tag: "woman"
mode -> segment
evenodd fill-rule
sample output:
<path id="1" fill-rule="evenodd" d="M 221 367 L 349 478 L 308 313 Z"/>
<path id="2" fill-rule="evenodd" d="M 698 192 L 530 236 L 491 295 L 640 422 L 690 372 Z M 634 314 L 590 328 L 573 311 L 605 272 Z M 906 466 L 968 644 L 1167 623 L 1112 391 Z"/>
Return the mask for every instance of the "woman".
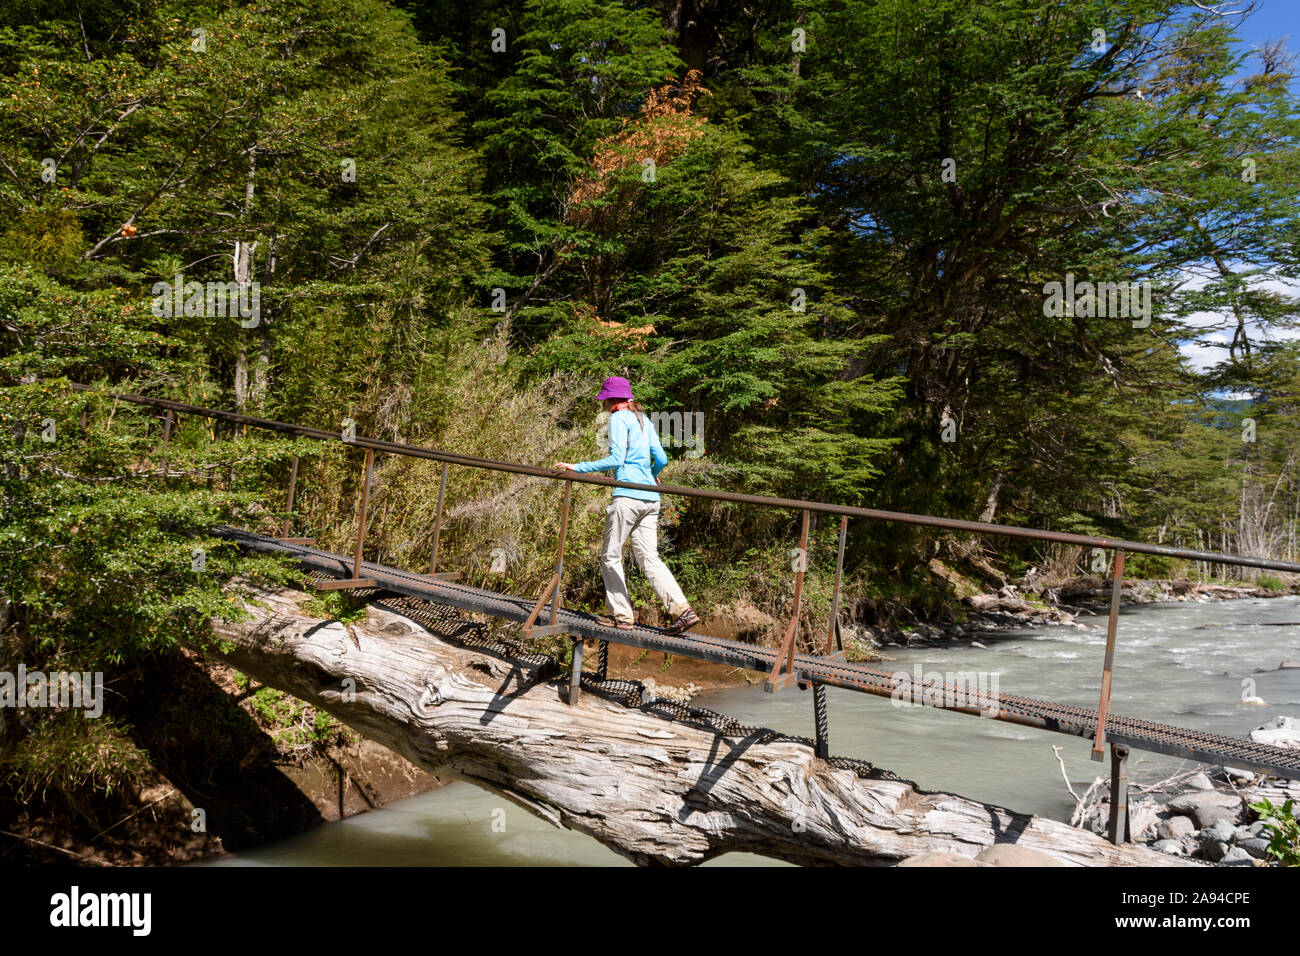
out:
<path id="1" fill-rule="evenodd" d="M 657 554 L 657 525 L 660 508 L 660 495 L 654 491 L 616 488 L 606 512 L 602 566 L 602 575 L 611 616 L 599 618 L 602 624 L 629 630 L 636 622 L 625 582 L 622 551 L 630 536 L 633 555 L 658 597 L 674 620 L 667 630 L 674 633 L 683 632 L 699 623 L 699 618 L 690 607 L 672 574 Z M 614 470 L 616 480 L 642 484 L 657 484 L 657 475 L 668 461 L 659 439 L 641 405 L 635 401 L 627 378 L 608 377 L 596 398 L 609 413 L 609 453 L 605 459 L 576 463 L 556 462 L 557 468 L 583 473 Z"/>

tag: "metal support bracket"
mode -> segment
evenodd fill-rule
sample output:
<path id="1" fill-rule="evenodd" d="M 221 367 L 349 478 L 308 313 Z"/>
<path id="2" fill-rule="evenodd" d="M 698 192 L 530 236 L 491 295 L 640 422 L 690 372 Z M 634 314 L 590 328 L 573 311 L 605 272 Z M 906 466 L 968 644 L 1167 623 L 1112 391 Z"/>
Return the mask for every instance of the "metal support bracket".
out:
<path id="1" fill-rule="evenodd" d="M 526 638 L 531 637 L 534 629 L 534 625 L 541 613 L 552 593 L 557 587 L 559 583 L 559 573 L 555 572 L 548 580 L 532 610 L 522 626 L 522 635 Z"/>
<path id="2" fill-rule="evenodd" d="M 531 629 L 528 636 L 533 637 L 544 637 L 568 633 L 569 629 L 565 625 L 559 624 L 538 625 Z"/>
<path id="3" fill-rule="evenodd" d="M 357 588 L 373 588 L 378 587 L 378 580 L 371 578 L 350 578 L 316 582 L 314 586 L 316 590 L 324 591 L 341 590 Z"/>
<path id="4" fill-rule="evenodd" d="M 1118 845 L 1131 840 L 1128 800 L 1127 761 L 1129 753 L 1128 746 L 1111 744 L 1111 776 L 1110 811 L 1108 825 L 1108 835 L 1112 844 Z"/>
<path id="5" fill-rule="evenodd" d="M 773 669 L 764 684 L 764 691 L 771 693 L 788 687 L 796 681 L 794 671 L 794 639 L 797 629 L 797 613 L 789 623 L 784 637 L 777 654 Z"/>

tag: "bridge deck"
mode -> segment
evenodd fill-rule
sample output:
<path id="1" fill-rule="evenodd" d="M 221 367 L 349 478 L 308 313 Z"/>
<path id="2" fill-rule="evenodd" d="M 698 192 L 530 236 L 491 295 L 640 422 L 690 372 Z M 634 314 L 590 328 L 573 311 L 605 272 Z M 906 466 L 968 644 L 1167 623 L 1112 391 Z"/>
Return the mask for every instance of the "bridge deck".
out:
<path id="1" fill-rule="evenodd" d="M 794 666 L 799 679 L 891 698 L 897 694 L 932 706 L 1091 739 L 1096 731 L 1097 710 L 1007 694 L 989 694 L 971 701 L 972 688 L 943 685 L 926 685 L 890 669 L 797 653 Z M 1108 713 L 1105 728 L 1107 741 L 1136 749 L 1300 779 L 1300 750 L 1289 750 L 1216 734 Z M 775 662 L 777 650 L 700 634 L 672 635 L 658 628 L 638 627 L 629 631 L 600 625 L 592 615 L 561 608 L 557 621 L 571 634 L 769 673 Z M 528 618 L 536 599 L 507 595 L 363 561 L 361 576 L 374 579 L 382 590 L 520 623 Z M 345 556 L 231 528 L 219 528 L 215 532 L 250 551 L 294 555 L 304 568 L 342 578 L 352 577 L 353 560 Z"/>

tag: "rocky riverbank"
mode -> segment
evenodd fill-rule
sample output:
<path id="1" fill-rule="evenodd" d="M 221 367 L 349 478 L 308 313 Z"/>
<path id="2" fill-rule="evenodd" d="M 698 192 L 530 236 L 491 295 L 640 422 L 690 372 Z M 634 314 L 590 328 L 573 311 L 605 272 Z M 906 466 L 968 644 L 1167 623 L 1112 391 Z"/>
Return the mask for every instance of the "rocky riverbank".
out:
<path id="1" fill-rule="evenodd" d="M 1265 799 L 1279 808 L 1290 798 L 1300 803 L 1300 781 L 1279 781 L 1271 778 L 1261 779 L 1248 771 L 1207 768 L 1209 772 L 1190 772 L 1154 786 L 1130 800 L 1130 839 L 1160 852 L 1219 866 L 1277 866 L 1277 860 L 1269 855 L 1270 833 L 1268 821 L 1261 820 L 1251 805 Z M 1085 795 L 1074 821 L 1098 834 L 1105 834 L 1109 815 L 1108 797 L 1093 804 Z M 1092 791 L 1103 794 L 1104 787 Z"/>

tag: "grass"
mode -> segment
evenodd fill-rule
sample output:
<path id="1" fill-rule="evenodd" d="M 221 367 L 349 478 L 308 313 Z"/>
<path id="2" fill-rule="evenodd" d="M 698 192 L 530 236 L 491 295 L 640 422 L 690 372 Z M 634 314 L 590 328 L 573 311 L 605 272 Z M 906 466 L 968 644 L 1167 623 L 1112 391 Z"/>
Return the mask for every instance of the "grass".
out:
<path id="1" fill-rule="evenodd" d="M 333 743 L 345 743 L 354 736 L 328 714 L 318 710 L 292 696 L 271 687 L 262 687 L 252 695 L 249 702 L 252 710 L 269 730 L 280 752 L 300 760 L 315 752 L 319 752 Z"/>

